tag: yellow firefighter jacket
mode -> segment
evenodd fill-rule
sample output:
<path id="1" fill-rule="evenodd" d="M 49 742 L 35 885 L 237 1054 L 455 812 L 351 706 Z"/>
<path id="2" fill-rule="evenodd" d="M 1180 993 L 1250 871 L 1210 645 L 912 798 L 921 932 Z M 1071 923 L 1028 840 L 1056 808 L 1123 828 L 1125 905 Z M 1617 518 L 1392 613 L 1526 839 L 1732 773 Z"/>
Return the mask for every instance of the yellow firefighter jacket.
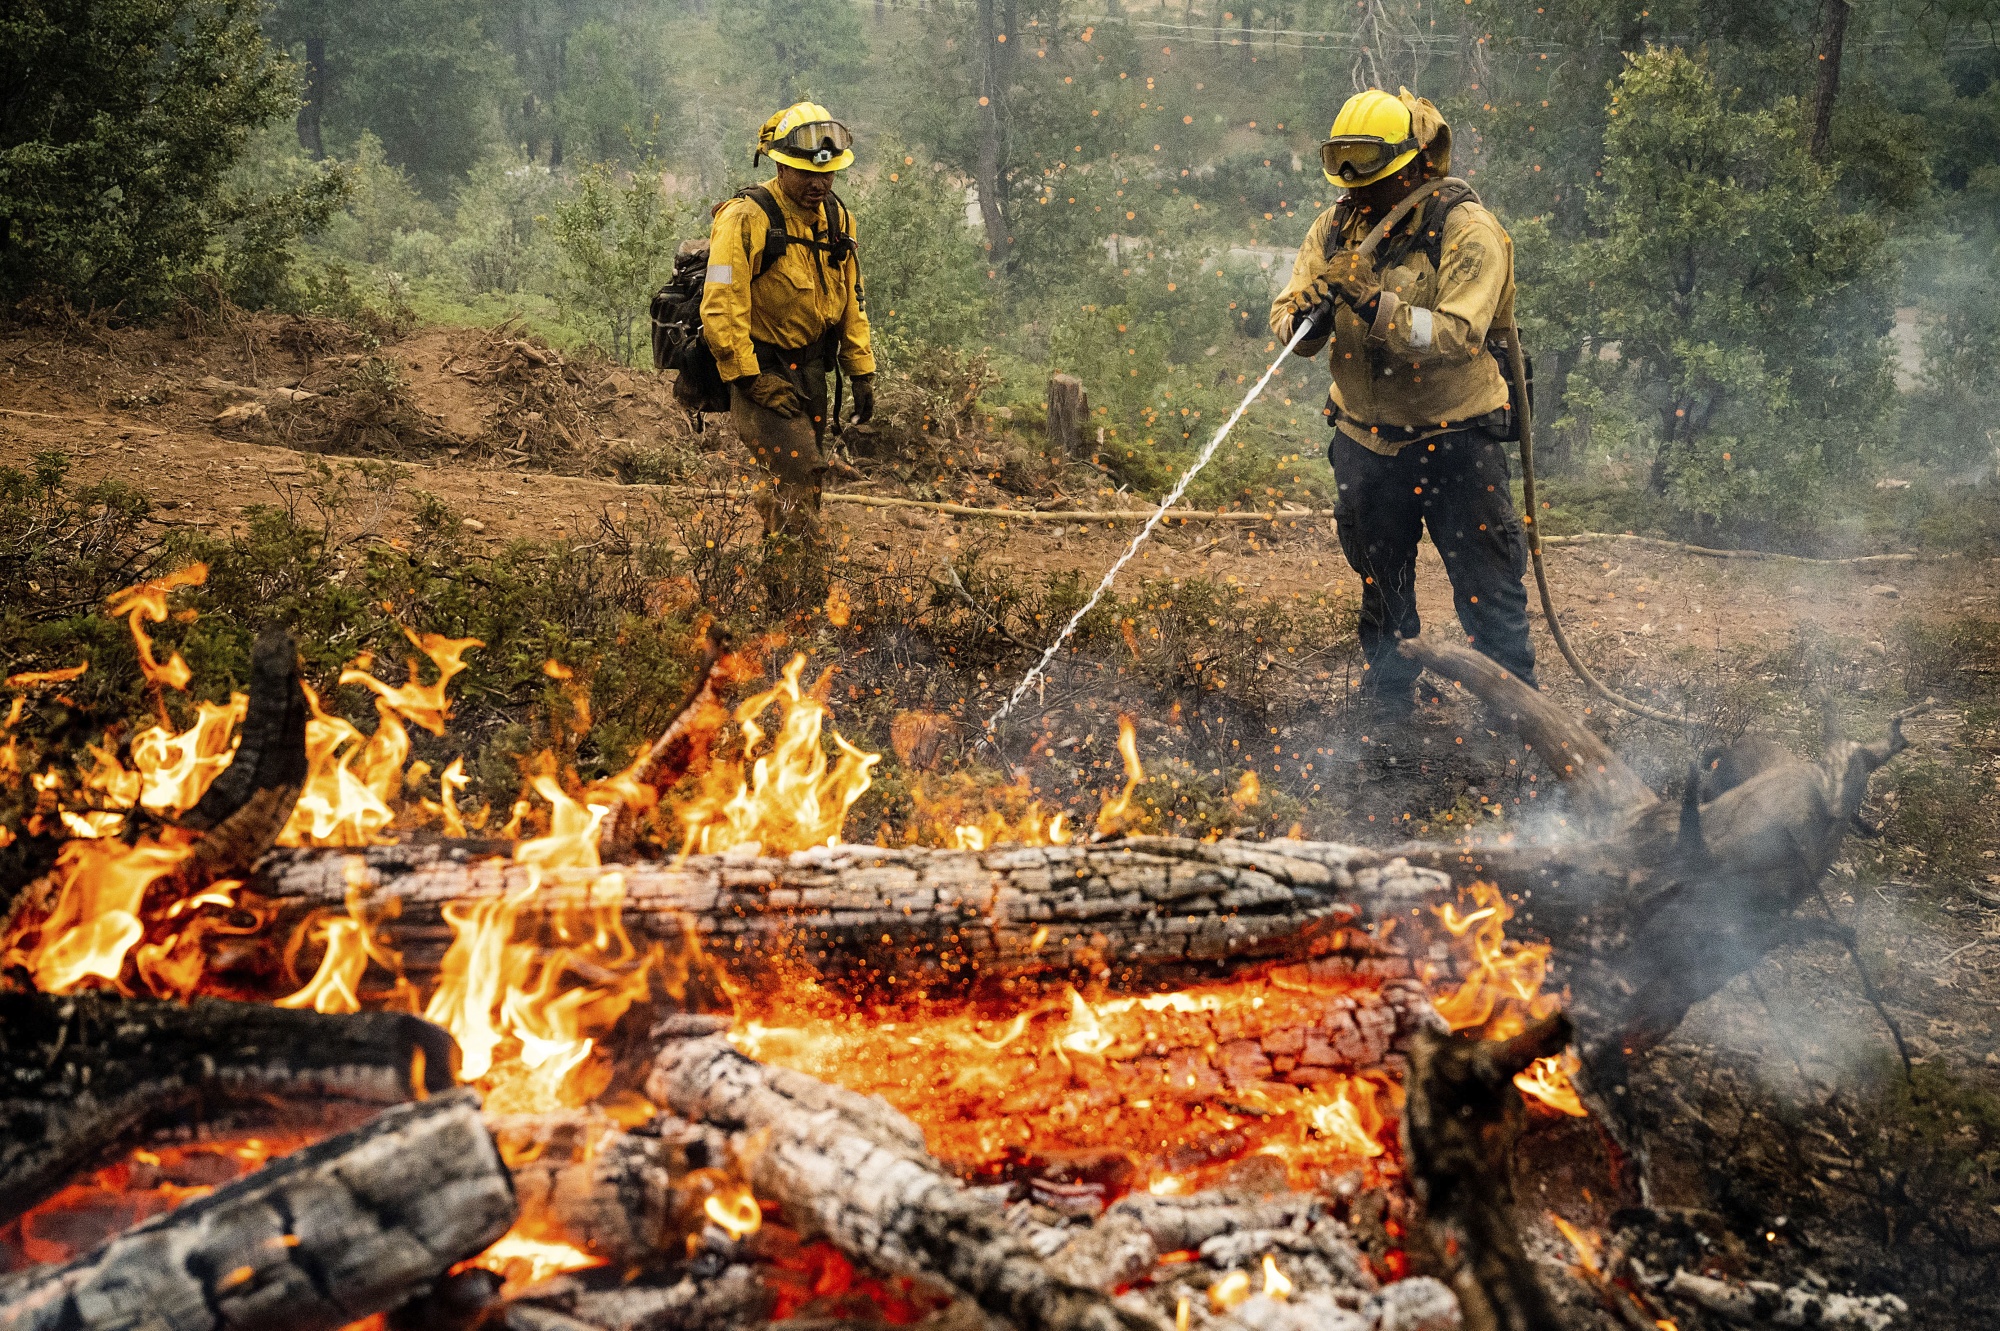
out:
<path id="1" fill-rule="evenodd" d="M 821 249 L 803 243 L 787 244 L 782 255 L 754 278 L 771 223 L 755 199 L 735 198 L 721 205 L 712 219 L 708 270 L 700 308 L 703 330 L 725 382 L 760 373 L 755 341 L 790 351 L 812 347 L 833 330 L 841 369 L 851 375 L 873 373 L 875 367 L 857 252 L 852 250 L 836 265 Z M 797 206 L 774 181 L 766 185 L 778 205 L 790 236 L 824 243 L 828 238 L 824 217 Z M 852 215 L 841 209 L 842 230 L 852 237 Z"/>
<path id="2" fill-rule="evenodd" d="M 1513 316 L 1514 288 L 1512 240 L 1484 205 L 1469 199 L 1448 212 L 1437 268 L 1420 242 L 1377 273 L 1383 292 L 1376 318 L 1366 326 L 1349 306 L 1338 301 L 1334 330 L 1328 342 L 1331 370 L 1330 409 L 1341 432 L 1378 454 L 1393 455 L 1406 444 L 1462 425 L 1504 406 L 1511 395 L 1497 360 L 1484 349 L 1489 329 L 1504 330 Z M 1327 238 L 1344 210 L 1337 207 L 1320 215 L 1300 248 L 1290 280 L 1271 310 L 1274 331 L 1287 313 L 1287 301 L 1327 268 Z M 1336 252 L 1357 247 L 1370 227 L 1366 218 L 1345 216 Z M 1426 209 L 1419 206 L 1397 230 L 1410 234 L 1423 225 Z M 1398 247 L 1395 234 L 1383 240 L 1378 256 L 1391 256 Z M 1316 346 L 1302 343 L 1300 354 L 1317 354 Z"/>

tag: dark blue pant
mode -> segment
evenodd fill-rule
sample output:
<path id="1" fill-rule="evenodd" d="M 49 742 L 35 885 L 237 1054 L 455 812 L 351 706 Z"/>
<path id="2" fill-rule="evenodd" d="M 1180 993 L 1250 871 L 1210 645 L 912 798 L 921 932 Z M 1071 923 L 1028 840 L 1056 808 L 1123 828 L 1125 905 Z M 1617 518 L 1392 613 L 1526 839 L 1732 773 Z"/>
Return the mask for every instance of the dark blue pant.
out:
<path id="1" fill-rule="evenodd" d="M 1362 688 L 1364 695 L 1407 698 L 1421 668 L 1396 652 L 1397 641 L 1421 632 L 1415 594 L 1415 568 L 1419 538 L 1426 523 L 1448 571 L 1458 618 L 1472 645 L 1532 686 L 1536 683 L 1534 653 L 1528 637 L 1524 575 L 1527 556 L 1525 532 L 1509 491 L 1508 447 L 1476 429 L 1453 432 L 1406 445 L 1393 458 L 1377 454 L 1337 433 L 1329 450 L 1338 490 L 1335 514 L 1339 538 L 1348 562 L 1363 579 L 1358 635 L 1368 669 Z"/>

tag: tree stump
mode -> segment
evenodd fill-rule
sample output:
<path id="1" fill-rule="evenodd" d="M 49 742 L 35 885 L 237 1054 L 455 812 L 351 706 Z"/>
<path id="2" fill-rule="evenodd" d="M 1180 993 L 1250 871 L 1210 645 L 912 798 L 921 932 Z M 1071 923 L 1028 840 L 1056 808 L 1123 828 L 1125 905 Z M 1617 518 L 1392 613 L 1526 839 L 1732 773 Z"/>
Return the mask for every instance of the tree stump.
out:
<path id="1" fill-rule="evenodd" d="M 1047 393 L 1047 433 L 1052 447 L 1071 457 L 1082 457 L 1088 454 L 1087 429 L 1089 410 L 1087 392 L 1079 379 L 1066 373 L 1057 373 L 1050 378 Z"/>

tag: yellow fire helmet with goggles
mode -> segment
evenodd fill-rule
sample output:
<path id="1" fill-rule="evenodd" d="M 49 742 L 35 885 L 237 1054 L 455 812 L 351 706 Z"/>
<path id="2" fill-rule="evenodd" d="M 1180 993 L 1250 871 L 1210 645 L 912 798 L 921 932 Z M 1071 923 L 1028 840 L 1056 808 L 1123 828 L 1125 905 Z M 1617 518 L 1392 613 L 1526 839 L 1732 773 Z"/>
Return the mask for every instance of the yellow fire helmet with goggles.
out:
<path id="1" fill-rule="evenodd" d="M 753 160 L 765 155 L 782 164 L 813 173 L 829 173 L 844 170 L 853 163 L 852 135 L 846 126 L 834 119 L 826 108 L 816 103 L 800 102 L 774 114 L 762 126 Z"/>
<path id="2" fill-rule="evenodd" d="M 1400 171 L 1421 151 L 1429 150 L 1433 166 L 1440 174 L 1449 170 L 1449 131 L 1435 107 L 1428 100 L 1416 97 L 1403 88 L 1397 96 L 1375 88 L 1351 96 L 1340 110 L 1320 151 L 1324 175 L 1333 186 L 1351 189 L 1373 184 Z"/>

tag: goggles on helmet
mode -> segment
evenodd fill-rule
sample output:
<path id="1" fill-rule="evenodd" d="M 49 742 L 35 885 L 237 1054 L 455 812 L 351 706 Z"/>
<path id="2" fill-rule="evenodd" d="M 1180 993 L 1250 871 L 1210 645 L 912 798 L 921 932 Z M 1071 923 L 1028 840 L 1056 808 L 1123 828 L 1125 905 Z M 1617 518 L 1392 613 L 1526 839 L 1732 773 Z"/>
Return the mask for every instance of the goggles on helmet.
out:
<path id="1" fill-rule="evenodd" d="M 1395 144 L 1376 136 L 1356 135 L 1341 135 L 1330 139 L 1320 146 L 1322 165 L 1328 174 L 1350 183 L 1365 181 L 1383 171 L 1395 158 L 1420 146 L 1414 134 Z"/>
<path id="2" fill-rule="evenodd" d="M 806 159 L 823 166 L 852 147 L 853 138 L 848 128 L 836 120 L 805 122 L 767 145 L 766 151 L 782 150 L 789 155 Z"/>

